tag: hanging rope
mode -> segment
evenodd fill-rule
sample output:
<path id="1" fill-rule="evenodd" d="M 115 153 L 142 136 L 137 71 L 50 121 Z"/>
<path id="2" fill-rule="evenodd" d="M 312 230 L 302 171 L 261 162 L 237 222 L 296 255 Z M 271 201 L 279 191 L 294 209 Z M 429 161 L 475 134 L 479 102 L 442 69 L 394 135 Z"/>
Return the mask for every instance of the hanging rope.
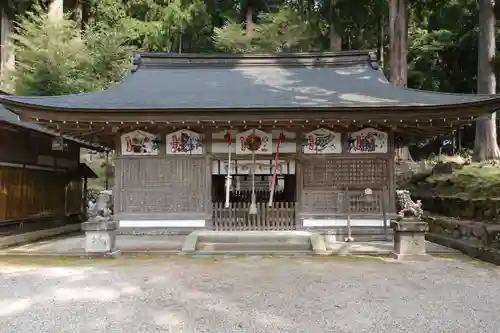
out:
<path id="1" fill-rule="evenodd" d="M 226 184 L 225 206 L 225 208 L 229 208 L 230 193 L 231 183 L 232 178 L 231 174 L 232 160 L 231 162 L 232 142 L 232 138 L 229 132 L 227 132 L 224 137 L 227 140 L 228 144 L 228 158 Z"/>
<path id="2" fill-rule="evenodd" d="M 245 144 L 246 148 L 252 152 L 252 185 L 251 206 L 250 204 L 249 214 L 257 214 L 256 196 L 255 189 L 255 151 L 261 148 L 262 143 L 262 139 L 256 135 L 254 130 L 252 134 L 248 136 L 245 140 Z"/>
<path id="3" fill-rule="evenodd" d="M 278 137 L 276 154 L 274 164 L 274 170 L 270 187 L 270 193 L 268 205 L 270 207 L 272 207 L 273 203 L 276 184 L 279 162 L 279 151 L 281 143 L 283 143 L 285 139 L 283 132 L 278 136 Z"/>
<path id="4" fill-rule="evenodd" d="M 249 211 L 249 214 L 253 214 L 253 215 L 257 214 L 256 198 L 255 187 L 255 153 L 256 152 L 252 151 L 252 186 L 251 203 Z"/>

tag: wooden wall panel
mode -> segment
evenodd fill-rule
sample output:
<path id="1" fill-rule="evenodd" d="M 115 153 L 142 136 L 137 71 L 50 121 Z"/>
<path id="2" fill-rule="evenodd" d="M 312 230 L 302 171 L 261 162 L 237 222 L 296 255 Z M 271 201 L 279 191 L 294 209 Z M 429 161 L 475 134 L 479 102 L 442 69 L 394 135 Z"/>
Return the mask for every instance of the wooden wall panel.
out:
<path id="1" fill-rule="evenodd" d="M 335 215 L 344 215 L 348 213 L 353 214 L 378 214 L 382 213 L 382 201 L 383 189 L 373 189 L 372 201 L 368 202 L 365 199 L 363 190 L 348 190 L 332 188 L 328 190 L 304 190 L 302 193 L 302 199 L 300 208 L 300 212 L 304 214 L 313 214 L 326 215 L 330 214 Z"/>
<path id="2" fill-rule="evenodd" d="M 359 188 L 374 187 L 382 187 L 388 185 L 389 177 L 389 159 L 387 156 L 355 158 L 350 156 L 344 156 L 340 157 L 320 157 L 305 159 L 303 161 L 303 185 L 304 189 L 316 188 L 320 189 L 324 188 L 339 187 Z"/>
<path id="3" fill-rule="evenodd" d="M 163 156 L 159 157 L 147 157 L 121 158 L 119 162 L 121 172 L 118 191 L 120 196 L 119 205 L 117 213 L 128 214 L 175 213 L 204 213 L 208 212 L 207 168 L 208 164 L 204 156 L 197 157 L 191 156 Z"/>
<path id="4" fill-rule="evenodd" d="M 69 160 L 76 166 L 79 160 L 80 147 L 75 143 L 66 141 L 67 147 L 66 151 L 52 151 L 52 137 L 48 135 L 26 130 L 16 127 L 4 124 L 0 124 L 0 142 L 9 144 L 0 145 L 0 162 L 14 163 L 35 165 L 40 164 L 40 155 L 45 157 L 50 156 L 61 161 Z M 62 167 L 67 167 L 63 165 Z"/>
<path id="5" fill-rule="evenodd" d="M 316 214 L 320 215 L 337 214 L 378 214 L 382 213 L 382 201 L 383 193 L 389 190 L 391 183 L 390 169 L 391 155 L 379 155 L 351 156 L 343 154 L 342 156 L 334 156 L 314 157 L 301 160 L 302 174 L 300 209 L 300 214 Z M 365 188 L 371 188 L 373 193 L 371 202 L 366 201 L 364 194 Z"/>
<path id="6" fill-rule="evenodd" d="M 81 212 L 81 180 L 69 182 L 65 172 L 59 172 L 44 170 L 39 170 L 24 168 L 0 167 L 0 220 L 9 220 L 40 216 L 62 216 L 67 213 L 72 214 L 76 214 Z"/>

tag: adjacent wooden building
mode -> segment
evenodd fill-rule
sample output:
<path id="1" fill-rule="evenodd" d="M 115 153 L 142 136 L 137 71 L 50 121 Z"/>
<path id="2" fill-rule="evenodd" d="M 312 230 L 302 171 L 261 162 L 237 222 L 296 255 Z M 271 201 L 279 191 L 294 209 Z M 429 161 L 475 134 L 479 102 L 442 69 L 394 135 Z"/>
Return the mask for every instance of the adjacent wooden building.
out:
<path id="1" fill-rule="evenodd" d="M 124 82 L 105 91 L 66 96 L 44 97 L 5 96 L 0 100 L 22 118 L 116 150 L 115 215 L 122 228 L 164 228 L 190 230 L 197 228 L 220 230 L 282 230 L 315 228 L 328 230 L 345 227 L 348 218 L 354 227 L 384 228 L 384 219 L 395 214 L 394 152 L 396 147 L 414 138 L 445 134 L 490 114 L 500 107 L 500 99 L 496 96 L 465 95 L 428 92 L 394 87 L 388 82 L 379 68 L 373 53 L 364 50 L 335 53 L 267 55 L 215 55 L 139 54 L 135 57 L 133 70 Z M 229 171 L 231 176 L 228 189 L 226 177 Z"/>
<path id="2" fill-rule="evenodd" d="M 62 143 L 59 134 L 32 123 L 22 122 L 17 115 L 0 105 L 0 235 L 31 231 L 56 227 L 71 223 L 80 223 L 84 217 L 85 211 L 83 189 L 86 177 L 92 177 L 94 173 L 89 173 L 88 167 L 79 163 L 79 150 L 82 143 L 75 140 L 66 140 Z"/>

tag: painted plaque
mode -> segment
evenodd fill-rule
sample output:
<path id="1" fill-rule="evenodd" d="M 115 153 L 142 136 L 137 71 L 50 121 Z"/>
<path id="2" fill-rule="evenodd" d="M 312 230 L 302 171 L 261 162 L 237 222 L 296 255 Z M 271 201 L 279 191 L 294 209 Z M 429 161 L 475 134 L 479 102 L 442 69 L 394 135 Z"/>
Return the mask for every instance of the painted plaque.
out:
<path id="1" fill-rule="evenodd" d="M 188 130 L 180 130 L 167 135 L 166 140 L 166 146 L 167 144 L 166 152 L 167 154 L 186 155 L 196 155 L 203 154 L 203 143 L 202 136 L 198 133 Z"/>
<path id="2" fill-rule="evenodd" d="M 55 151 L 64 151 L 66 145 L 62 136 L 57 136 L 52 139 L 52 150 Z"/>
<path id="3" fill-rule="evenodd" d="M 349 134 L 348 141 L 348 151 L 351 153 L 387 153 L 388 149 L 388 137 L 387 133 L 382 132 L 375 129 L 370 128 L 366 128 L 356 132 Z"/>
<path id="4" fill-rule="evenodd" d="M 121 141 L 122 155 L 159 155 L 159 144 L 157 136 L 153 134 L 143 131 L 137 130 L 132 132 L 121 135 Z"/>
<path id="5" fill-rule="evenodd" d="M 256 154 L 272 154 L 272 138 L 271 134 L 265 132 L 257 129 L 252 129 L 244 132 L 238 133 L 236 139 L 236 154 L 252 154 L 252 150 Z"/>
<path id="6" fill-rule="evenodd" d="M 302 151 L 306 154 L 337 154 L 342 152 L 341 139 L 341 134 L 329 130 L 324 128 L 319 128 L 315 130 L 306 134 L 306 141 Z"/>

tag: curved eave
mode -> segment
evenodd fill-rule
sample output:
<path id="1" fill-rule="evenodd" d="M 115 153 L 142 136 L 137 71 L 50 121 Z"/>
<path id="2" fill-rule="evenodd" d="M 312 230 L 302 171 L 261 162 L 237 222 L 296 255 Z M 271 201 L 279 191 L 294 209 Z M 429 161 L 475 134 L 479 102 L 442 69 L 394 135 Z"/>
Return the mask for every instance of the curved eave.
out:
<path id="1" fill-rule="evenodd" d="M 135 118 L 140 119 L 154 116 L 163 119 L 188 118 L 217 114 L 222 118 L 233 117 L 236 113 L 239 117 L 266 116 L 275 117 L 279 115 L 295 118 L 305 112 L 310 115 L 335 114 L 343 118 L 353 118 L 364 117 L 368 113 L 373 116 L 378 115 L 391 118 L 405 116 L 403 117 L 424 116 L 439 113 L 447 113 L 454 115 L 467 113 L 471 115 L 485 115 L 490 114 L 500 109 L 500 96 L 495 96 L 486 95 L 484 99 L 452 104 L 430 105 L 382 105 L 378 104 L 351 106 L 327 106 L 269 107 L 209 108 L 179 108 L 175 109 L 157 108 L 122 108 L 102 109 L 68 108 L 39 105 L 0 98 L 1 103 L 10 110 L 22 115 L 28 114 L 34 118 L 76 120 L 86 120 L 106 118 L 117 120 Z"/>

